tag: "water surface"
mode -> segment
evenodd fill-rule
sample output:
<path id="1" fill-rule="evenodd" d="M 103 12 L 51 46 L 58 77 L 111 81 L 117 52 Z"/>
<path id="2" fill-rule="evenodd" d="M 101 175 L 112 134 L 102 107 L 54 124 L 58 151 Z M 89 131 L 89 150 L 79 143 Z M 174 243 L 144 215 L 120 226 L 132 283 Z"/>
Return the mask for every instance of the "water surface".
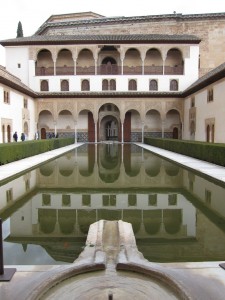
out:
<path id="1" fill-rule="evenodd" d="M 134 231 L 138 248 L 149 261 L 160 262 L 207 261 L 225 260 L 225 191 L 224 186 L 207 180 L 198 175 L 135 145 L 129 144 L 107 143 L 109 144 L 86 144 L 19 177 L 1 186 L 0 215 L 3 221 L 4 253 L 4 264 L 61 264 L 72 263 L 78 256 L 85 245 L 86 238 L 90 224 L 102 219 L 109 220 L 122 220 L 131 223 Z"/>

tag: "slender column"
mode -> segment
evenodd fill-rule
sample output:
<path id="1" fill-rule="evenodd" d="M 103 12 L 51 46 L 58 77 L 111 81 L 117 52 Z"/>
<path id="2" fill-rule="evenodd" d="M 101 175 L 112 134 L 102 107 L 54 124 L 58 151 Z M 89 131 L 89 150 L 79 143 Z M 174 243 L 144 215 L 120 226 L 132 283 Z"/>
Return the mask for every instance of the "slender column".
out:
<path id="1" fill-rule="evenodd" d="M 53 61 L 54 67 L 54 77 L 56 74 L 56 60 Z"/>
<path id="2" fill-rule="evenodd" d="M 95 75 L 97 75 L 97 59 L 95 59 Z"/>
<path id="3" fill-rule="evenodd" d="M 121 123 L 121 142 L 124 143 L 124 123 Z"/>
<path id="4" fill-rule="evenodd" d="M 57 123 L 55 121 L 54 126 L 54 132 L 56 138 L 57 132 Z"/>
<path id="5" fill-rule="evenodd" d="M 123 75 L 123 59 L 121 59 L 121 75 Z"/>
<path id="6" fill-rule="evenodd" d="M 75 128 L 75 145 L 77 142 L 77 122 L 75 122 L 74 125 L 75 125 L 74 130 Z"/>
<path id="7" fill-rule="evenodd" d="M 124 144 L 122 144 L 121 156 L 122 154 L 121 163 L 125 162 L 124 161 Z"/>
<path id="8" fill-rule="evenodd" d="M 144 143 L 144 122 L 142 122 L 142 133 L 141 142 Z"/>
<path id="9" fill-rule="evenodd" d="M 76 67 L 77 61 L 78 60 L 74 59 L 74 75 L 76 75 Z"/>
<path id="10" fill-rule="evenodd" d="M 164 138 L 164 131 L 165 121 L 162 121 L 162 138 Z"/>
<path id="11" fill-rule="evenodd" d="M 97 123 L 95 121 L 95 143 L 97 143 Z"/>

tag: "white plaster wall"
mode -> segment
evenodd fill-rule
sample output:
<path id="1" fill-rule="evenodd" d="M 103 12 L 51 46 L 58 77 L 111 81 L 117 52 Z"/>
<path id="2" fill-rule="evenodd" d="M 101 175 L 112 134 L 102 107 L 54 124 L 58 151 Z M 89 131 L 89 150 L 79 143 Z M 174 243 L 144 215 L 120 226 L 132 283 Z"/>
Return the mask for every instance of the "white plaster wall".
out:
<path id="1" fill-rule="evenodd" d="M 29 134 L 27 138 L 29 140 L 33 140 L 35 138 L 35 134 L 37 131 L 37 125 L 35 119 L 36 103 L 36 102 L 33 98 L 29 97 L 27 97 L 28 99 L 28 108 L 30 117 L 29 124 Z"/>
<path id="2" fill-rule="evenodd" d="M 6 67 L 7 71 L 20 78 L 24 84 L 29 85 L 29 66 L 28 62 L 29 56 L 28 47 L 24 47 L 20 46 L 22 47 L 6 47 Z M 18 64 L 20 64 L 20 68 L 19 69 Z"/>
<path id="3" fill-rule="evenodd" d="M 184 112 L 183 129 L 182 138 L 188 140 L 190 139 L 189 121 L 189 110 L 191 106 L 191 97 L 188 97 L 184 99 Z"/>
<path id="4" fill-rule="evenodd" d="M 224 127 L 225 111 L 225 107 L 224 103 L 225 99 L 225 79 L 223 79 L 210 86 L 205 88 L 198 92 L 192 95 L 195 99 L 196 115 L 196 125 L 195 140 L 200 141 L 206 141 L 206 128 L 205 123 L 206 119 L 215 118 L 215 131 L 214 142 L 221 143 L 225 143 L 225 132 Z M 191 96 L 184 100 L 184 134 L 183 139 L 190 139 L 189 124 L 189 111 L 191 104 Z M 207 90 L 213 87 L 214 100 L 211 102 L 207 102 Z"/>
<path id="5" fill-rule="evenodd" d="M 81 92 L 81 83 L 83 79 L 89 80 L 90 84 L 90 91 L 95 91 L 99 92 L 102 91 L 102 83 L 103 79 L 116 79 L 116 91 L 128 91 L 128 83 L 130 79 L 135 79 L 137 82 L 137 91 L 149 91 L 149 81 L 152 79 L 156 79 L 158 82 L 158 91 L 165 92 L 170 92 L 170 82 L 173 78 L 178 81 L 179 91 L 183 91 L 198 78 L 193 75 L 188 76 L 180 75 L 146 75 L 144 76 L 140 75 L 126 76 L 128 75 L 108 76 L 93 75 L 81 76 L 33 76 L 30 80 L 30 87 L 39 93 L 40 89 L 40 84 L 41 80 L 48 80 L 49 84 L 49 92 L 60 92 L 60 83 L 63 78 L 69 80 L 69 91 Z"/>
<path id="6" fill-rule="evenodd" d="M 185 65 L 184 63 L 185 68 L 184 72 L 185 78 L 185 83 L 183 86 L 184 89 L 191 85 L 192 83 L 198 79 L 199 75 L 198 67 L 199 65 L 199 46 L 197 45 L 192 45 L 194 46 L 190 46 L 190 57 L 186 58 L 185 59 Z"/>
<path id="7" fill-rule="evenodd" d="M 35 100 L 32 98 L 25 95 L 0 84 L 0 95 L 2 100 L 0 106 L 0 118 L 8 119 L 12 121 L 11 136 L 11 141 L 13 141 L 12 135 L 16 130 L 18 134 L 18 141 L 20 141 L 20 136 L 23 131 L 24 133 L 23 120 L 23 115 L 22 113 L 24 105 L 24 99 L 25 97 L 28 101 L 28 109 L 30 114 L 30 118 L 28 124 L 28 128 L 29 132 L 28 139 L 34 139 L 34 135 L 36 130 L 35 115 Z M 6 90 L 9 91 L 10 97 L 10 104 L 4 103 L 3 98 L 4 100 L 4 89 L 8 89 Z M 4 142 L 3 141 L 2 136 L 2 129 L 1 127 L 0 134 L 0 143 Z"/>

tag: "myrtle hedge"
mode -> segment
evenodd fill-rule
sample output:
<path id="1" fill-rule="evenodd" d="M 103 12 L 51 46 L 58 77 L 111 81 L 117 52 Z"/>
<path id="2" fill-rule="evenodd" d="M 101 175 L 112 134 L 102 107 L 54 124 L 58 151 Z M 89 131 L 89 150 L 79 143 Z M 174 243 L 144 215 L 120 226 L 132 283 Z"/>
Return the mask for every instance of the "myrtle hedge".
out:
<path id="1" fill-rule="evenodd" d="M 16 142 L 0 144 L 0 165 L 2 165 L 15 161 L 32 156 L 39 154 L 56 149 L 62 147 L 69 145 L 74 143 L 74 138 L 53 138 L 55 139 L 40 140 L 36 140 L 20 142 Z"/>
<path id="2" fill-rule="evenodd" d="M 181 154 L 189 156 L 194 158 L 203 160 L 212 163 L 223 166 L 225 166 L 225 144 L 219 143 L 211 143 L 194 141 L 180 140 L 172 139 L 150 138 L 145 138 L 144 142 L 147 144 L 157 147 L 161 148 Z"/>

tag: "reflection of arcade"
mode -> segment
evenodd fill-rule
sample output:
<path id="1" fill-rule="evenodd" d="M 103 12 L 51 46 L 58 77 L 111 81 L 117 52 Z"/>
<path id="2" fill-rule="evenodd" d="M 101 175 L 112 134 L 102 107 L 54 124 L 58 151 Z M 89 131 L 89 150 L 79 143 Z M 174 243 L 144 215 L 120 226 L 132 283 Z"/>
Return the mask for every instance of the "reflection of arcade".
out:
<path id="1" fill-rule="evenodd" d="M 108 220 L 122 220 L 131 223 L 135 234 L 139 235 L 146 238 L 157 235 L 157 237 L 168 237 L 172 235 L 177 238 L 186 237 L 187 233 L 185 229 L 186 226 L 182 227 L 182 217 L 183 211 L 180 209 L 158 209 L 142 211 L 138 209 L 136 210 L 123 209 L 125 210 L 97 209 L 90 210 L 74 209 L 64 209 L 60 210 L 52 209 L 44 209 L 38 209 L 39 234 L 55 234 L 64 235 L 77 234 L 79 237 L 87 234 L 91 224 L 101 219 Z"/>
<path id="2" fill-rule="evenodd" d="M 98 155 L 99 176 L 102 180 L 102 181 L 107 183 L 114 182 L 118 179 L 120 172 L 121 158 L 120 160 L 121 154 L 120 147 L 118 147 L 118 144 L 104 144 L 99 148 Z"/>
<path id="3" fill-rule="evenodd" d="M 101 188 L 105 186 L 122 188 L 134 187 L 139 188 L 152 186 L 159 187 L 177 187 L 182 185 L 182 170 L 177 166 L 152 154 L 133 144 L 103 143 L 98 145 L 90 144 L 86 145 L 75 151 L 61 157 L 54 161 L 40 167 L 38 174 L 38 183 L 40 187 L 63 187 L 71 188 L 79 186 L 80 188 L 86 187 L 86 181 L 88 178 L 88 186 L 92 188 Z"/>

